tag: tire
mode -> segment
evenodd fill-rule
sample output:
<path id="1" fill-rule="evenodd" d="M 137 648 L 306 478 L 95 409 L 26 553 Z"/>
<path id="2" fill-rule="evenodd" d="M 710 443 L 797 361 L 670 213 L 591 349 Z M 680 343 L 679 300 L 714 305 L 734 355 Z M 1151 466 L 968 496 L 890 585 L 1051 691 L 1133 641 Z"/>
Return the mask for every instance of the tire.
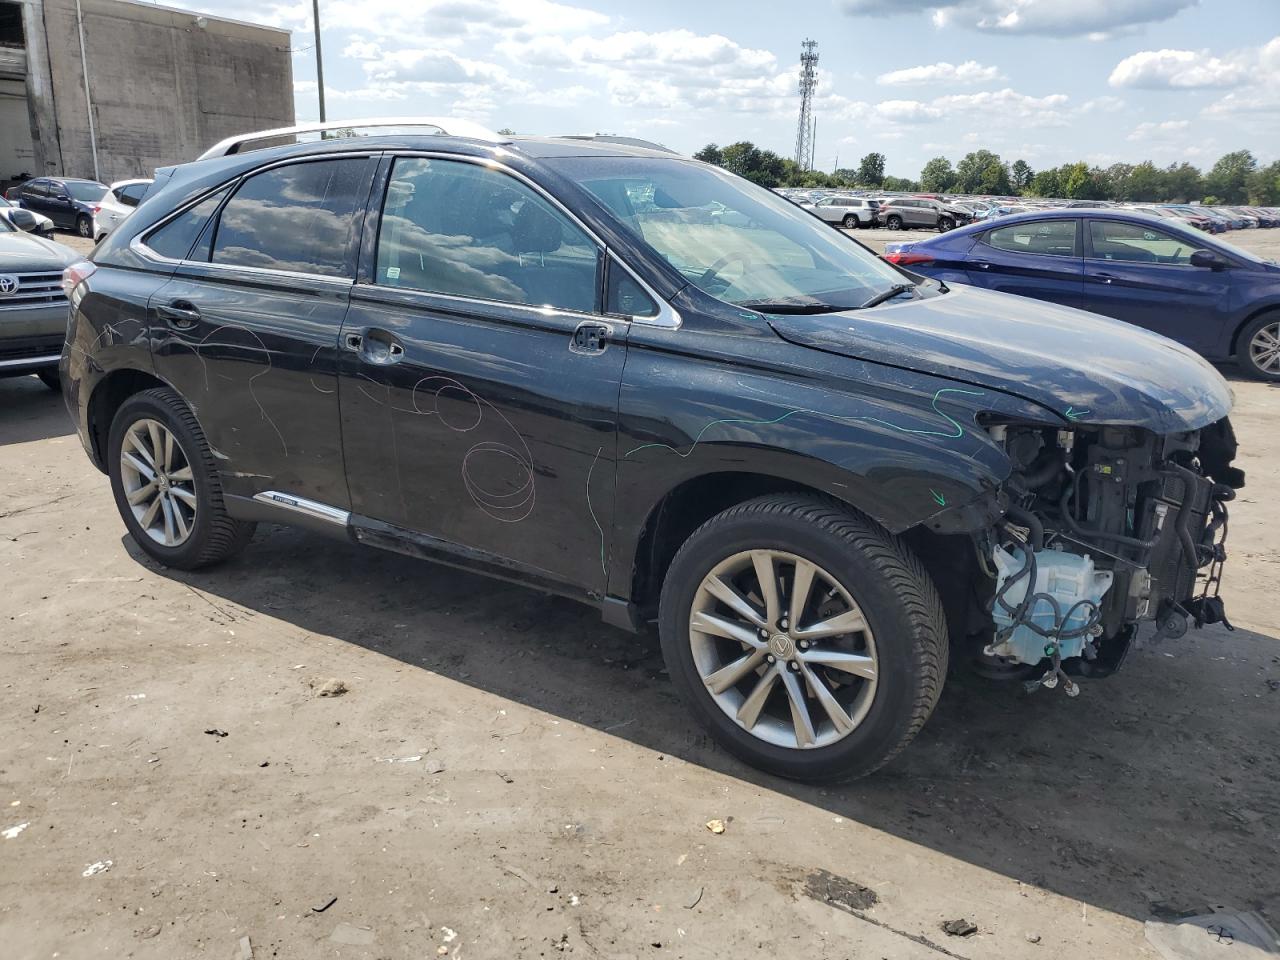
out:
<path id="1" fill-rule="evenodd" d="M 842 225 L 844 229 L 852 230 L 857 228 L 859 224 L 856 215 L 852 214 L 848 214 L 843 218 Z"/>
<path id="2" fill-rule="evenodd" d="M 955 228 L 956 225 L 954 219 L 950 217 L 940 217 L 938 221 L 937 228 L 938 232 L 942 233 L 947 232 Z"/>
<path id="3" fill-rule="evenodd" d="M 76 226 L 77 232 L 80 237 L 87 238 L 92 238 L 93 226 L 92 219 L 88 216 L 83 214 L 77 217 Z"/>
<path id="4" fill-rule="evenodd" d="M 842 504 L 816 496 L 773 495 L 742 503 L 713 517 L 692 534 L 677 553 L 664 580 L 658 619 L 666 668 L 692 714 L 724 748 L 747 763 L 774 774 L 803 781 L 850 780 L 870 774 L 901 752 L 921 729 L 937 703 L 946 676 L 949 651 L 945 617 L 939 595 L 923 566 L 904 544 L 868 518 Z M 739 596 L 764 596 L 755 565 L 760 554 L 770 557 L 765 569 L 775 571 L 777 621 L 770 622 L 759 600 L 748 600 L 751 622 L 723 602 L 720 587 L 732 582 Z M 812 583 L 794 625 L 787 621 L 801 562 L 813 567 Z M 816 682 L 839 702 L 850 729 L 842 730 L 817 698 Z M 805 705 L 811 724 L 798 722 L 792 691 Z M 830 635 L 838 617 L 860 624 L 839 635 Z M 748 722 L 742 719 L 753 702 L 764 704 Z M 692 628 L 695 621 L 717 628 L 712 632 Z M 845 667 L 830 666 L 833 657 L 842 657 Z M 804 641 L 806 630 L 825 639 Z M 774 631 L 766 642 L 760 626 Z M 719 692 L 703 678 L 715 677 Z M 862 663 L 856 676 L 848 663 Z M 746 563 L 735 580 L 732 569 Z"/>
<path id="5" fill-rule="evenodd" d="M 901 217 L 897 215 L 890 215 L 886 221 L 886 228 L 890 230 L 903 230 L 903 221 Z"/>
<path id="6" fill-rule="evenodd" d="M 59 373 L 56 368 L 38 370 L 36 374 L 46 387 L 56 392 L 61 390 L 61 383 Z"/>
<path id="7" fill-rule="evenodd" d="M 1237 360 L 1249 375 L 1268 382 L 1280 382 L 1280 312 L 1269 312 L 1253 319 L 1242 328 L 1237 339 Z"/>
<path id="8" fill-rule="evenodd" d="M 221 486 L 210 449 L 197 420 L 184 400 L 169 388 L 155 388 L 138 393 L 124 402 L 114 417 L 108 438 L 107 465 L 116 504 L 133 540 L 151 557 L 167 566 L 188 571 L 218 563 L 240 551 L 250 540 L 257 525 L 233 519 L 226 513 Z M 130 432 L 135 427 L 145 435 L 148 423 L 167 430 L 175 442 L 175 456 L 166 470 L 174 476 L 165 479 L 164 489 L 181 492 L 182 498 L 190 497 L 194 505 L 183 499 L 181 513 L 187 532 L 178 543 L 160 542 L 161 531 L 148 532 L 129 501 L 130 491 L 142 483 L 146 475 L 121 461 Z M 163 522 L 170 509 L 179 509 L 179 497 L 177 492 L 168 496 L 170 507 L 161 507 L 148 525 Z M 129 447 L 134 462 L 153 463 L 133 445 Z M 144 510 L 158 495 L 144 500 L 140 506 Z M 174 531 L 181 531 L 183 525 L 174 520 Z M 187 468 L 177 468 L 184 461 Z"/>

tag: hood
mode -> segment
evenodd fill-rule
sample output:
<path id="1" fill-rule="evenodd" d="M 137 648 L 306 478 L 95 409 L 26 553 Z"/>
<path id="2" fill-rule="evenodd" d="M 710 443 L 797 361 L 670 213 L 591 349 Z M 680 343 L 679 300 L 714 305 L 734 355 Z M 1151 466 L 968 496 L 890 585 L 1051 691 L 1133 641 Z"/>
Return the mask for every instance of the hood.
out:
<path id="1" fill-rule="evenodd" d="M 62 271 L 65 267 L 86 258 L 67 246 L 31 234 L 20 232 L 0 232 L 0 273 Z"/>
<path id="2" fill-rule="evenodd" d="M 1234 400 L 1223 377 L 1201 357 L 1173 341 L 1125 323 L 1075 309 L 956 284 L 947 294 L 859 311 L 801 316 L 769 315 L 769 320 L 777 335 L 799 345 L 952 379 L 1018 396 L 1058 413 L 1065 421 L 1140 426 L 1161 434 L 1199 429 L 1226 416 Z"/>

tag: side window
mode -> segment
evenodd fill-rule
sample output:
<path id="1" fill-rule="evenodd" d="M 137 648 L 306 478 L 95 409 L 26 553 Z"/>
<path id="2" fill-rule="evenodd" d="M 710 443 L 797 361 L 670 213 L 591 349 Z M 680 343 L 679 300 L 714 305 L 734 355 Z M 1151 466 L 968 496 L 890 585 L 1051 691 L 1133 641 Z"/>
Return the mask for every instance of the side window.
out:
<path id="1" fill-rule="evenodd" d="M 23 194 L 28 196 L 37 197 L 47 197 L 49 194 L 47 181 L 43 180 L 29 181 L 23 188 Z"/>
<path id="2" fill-rule="evenodd" d="M 615 315 L 631 317 L 655 317 L 659 311 L 658 306 L 628 271 L 615 263 L 610 262 L 609 269 L 606 312 Z"/>
<path id="3" fill-rule="evenodd" d="M 149 184 L 132 184 L 119 188 L 115 193 L 120 203 L 127 206 L 135 207 L 139 204 L 146 192 Z"/>
<path id="4" fill-rule="evenodd" d="M 1011 225 L 994 229 L 986 235 L 985 242 L 992 247 L 1011 252 L 1070 257 L 1075 256 L 1076 220 L 1059 220 L 1055 221 L 1036 221 Z"/>
<path id="5" fill-rule="evenodd" d="M 223 189 L 199 202 L 147 236 L 144 243 L 158 255 L 177 260 L 187 259 L 197 238 L 204 229 L 229 189 Z M 207 260 L 209 231 L 205 230 L 202 242 L 203 254 L 196 254 L 192 259 Z"/>
<path id="6" fill-rule="evenodd" d="M 400 157 L 395 161 L 386 193 L 377 246 L 376 283 L 442 294 L 592 312 L 595 308 L 600 251 L 587 235 L 545 199 L 512 177 L 479 165 L 460 161 Z"/>
<path id="7" fill-rule="evenodd" d="M 274 168 L 247 178 L 223 208 L 213 235 L 211 260 L 215 263 L 338 277 L 348 276 L 347 259 L 353 224 L 364 201 L 360 194 L 368 164 L 364 157 L 303 162 Z"/>
<path id="8" fill-rule="evenodd" d="M 1091 220 L 1089 224 L 1094 259 L 1181 265 L 1189 264 L 1191 253 L 1197 248 L 1191 242 L 1177 238 L 1159 229 L 1144 225 L 1117 221 Z"/>

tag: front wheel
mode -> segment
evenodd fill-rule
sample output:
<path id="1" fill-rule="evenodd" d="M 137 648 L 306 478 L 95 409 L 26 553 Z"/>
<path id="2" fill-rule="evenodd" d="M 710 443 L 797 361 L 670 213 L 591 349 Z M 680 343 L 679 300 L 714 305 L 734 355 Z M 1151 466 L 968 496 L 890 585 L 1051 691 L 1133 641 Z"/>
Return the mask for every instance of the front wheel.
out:
<path id="1" fill-rule="evenodd" d="M 890 215 L 886 221 L 886 227 L 891 230 L 901 230 L 903 227 L 903 221 L 901 217 L 896 215 Z"/>
<path id="2" fill-rule="evenodd" d="M 848 214 L 843 218 L 842 225 L 845 229 L 852 230 L 858 228 L 858 220 L 855 214 Z"/>
<path id="3" fill-rule="evenodd" d="M 937 225 L 938 233 L 947 232 L 955 228 L 956 225 L 954 219 L 947 217 L 940 217 Z"/>
<path id="4" fill-rule="evenodd" d="M 77 219 L 76 223 L 78 235 L 83 238 L 92 238 L 93 226 L 92 219 L 86 215 L 80 215 Z"/>
<path id="5" fill-rule="evenodd" d="M 736 506 L 707 521 L 682 546 L 665 577 L 660 606 L 660 637 L 669 674 L 692 713 L 722 746 L 748 763 L 775 774 L 806 781 L 847 780 L 870 774 L 901 751 L 922 727 L 938 701 L 947 667 L 948 649 L 944 614 L 935 588 L 918 559 L 903 544 L 866 517 L 834 501 L 804 496 L 769 496 Z"/>
<path id="6" fill-rule="evenodd" d="M 1280 313 L 1268 313 L 1255 319 L 1244 327 L 1238 339 L 1237 359 L 1249 374 L 1257 378 L 1273 382 L 1280 381 Z"/>
<path id="7" fill-rule="evenodd" d="M 167 566 L 190 570 L 216 563 L 238 552 L 251 538 L 256 525 L 231 518 L 226 512 L 221 485 L 211 450 L 189 406 L 172 389 L 160 388 L 143 391 L 125 401 L 116 414 L 109 433 L 108 470 L 117 507 L 134 541 L 149 555 Z"/>

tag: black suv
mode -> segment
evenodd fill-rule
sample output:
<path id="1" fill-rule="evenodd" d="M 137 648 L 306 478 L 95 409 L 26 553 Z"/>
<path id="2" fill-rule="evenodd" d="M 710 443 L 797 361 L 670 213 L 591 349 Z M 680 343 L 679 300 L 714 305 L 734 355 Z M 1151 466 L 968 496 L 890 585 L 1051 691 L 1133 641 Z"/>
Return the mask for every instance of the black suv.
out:
<path id="1" fill-rule="evenodd" d="M 188 570 L 223 560 L 249 543 L 257 521 L 282 522 L 528 584 L 597 606 L 608 623 L 635 631 L 656 620 L 672 680 L 700 722 L 731 751 L 764 769 L 800 779 L 846 778 L 871 772 L 908 744 L 935 707 L 951 658 L 986 673 L 1078 693 L 1077 678 L 1113 672 L 1141 620 L 1171 632 L 1222 616 L 1216 591 L 1198 590 L 1198 570 L 1220 568 L 1226 503 L 1239 485 L 1227 384 L 1197 355 L 1159 336 L 1082 311 L 922 278 L 897 268 L 773 193 L 709 165 L 618 142 L 401 133 L 240 151 L 161 171 L 148 200 L 67 277 L 72 311 L 61 366 L 65 397 L 89 457 L 108 476 L 124 523 L 140 547 L 163 564 Z"/>

